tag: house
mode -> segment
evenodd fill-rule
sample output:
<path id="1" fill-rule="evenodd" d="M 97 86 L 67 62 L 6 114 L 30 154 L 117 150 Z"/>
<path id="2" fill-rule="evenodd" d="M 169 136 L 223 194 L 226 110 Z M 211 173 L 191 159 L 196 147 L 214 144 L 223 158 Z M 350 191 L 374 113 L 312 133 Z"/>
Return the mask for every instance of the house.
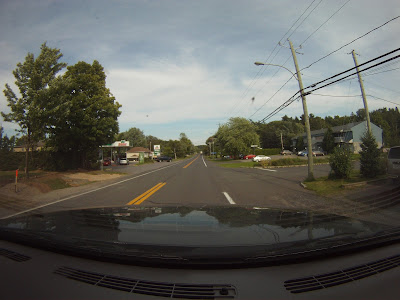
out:
<path id="1" fill-rule="evenodd" d="M 343 144 L 348 146 L 355 153 L 361 152 L 361 139 L 367 130 L 367 121 L 361 121 L 333 127 L 331 128 L 334 136 L 334 140 L 336 144 Z M 327 128 L 323 129 L 311 131 L 312 146 L 313 150 L 322 150 L 322 144 L 325 132 L 327 131 Z M 371 123 L 371 129 L 379 148 L 383 147 L 383 130 L 375 124 Z M 303 134 L 292 139 L 292 147 L 295 148 L 298 138 L 303 138 L 304 145 L 307 145 L 307 140 L 306 133 Z M 298 151 L 303 149 L 295 149 Z"/>
<path id="2" fill-rule="evenodd" d="M 141 152 L 142 153 L 144 154 L 144 158 L 148 158 L 152 156 L 152 152 L 147 148 L 141 147 L 136 147 L 132 148 L 126 152 L 127 157 L 130 161 L 139 160 L 139 156 Z"/>
<path id="3" fill-rule="evenodd" d="M 34 144 L 33 151 L 41 151 L 45 146 L 45 142 L 43 141 L 39 141 L 35 146 Z M 26 145 L 21 145 L 23 146 L 14 146 L 13 151 L 16 152 L 26 152 Z M 29 147 L 29 151 L 32 151 L 31 147 L 30 149 Z"/>

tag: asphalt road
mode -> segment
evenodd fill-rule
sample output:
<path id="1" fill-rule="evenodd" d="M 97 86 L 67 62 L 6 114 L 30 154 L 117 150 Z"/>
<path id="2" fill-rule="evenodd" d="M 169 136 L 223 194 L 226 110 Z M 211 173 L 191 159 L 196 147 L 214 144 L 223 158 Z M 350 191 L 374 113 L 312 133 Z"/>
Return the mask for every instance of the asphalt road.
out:
<path id="1" fill-rule="evenodd" d="M 193 158 L 179 161 L 150 164 L 142 169 L 131 165 L 118 167 L 130 175 L 123 177 L 116 181 L 110 182 L 73 195 L 47 202 L 45 206 L 34 210 L 38 212 L 44 212 L 85 208 L 126 206 L 133 207 L 150 206 L 155 207 L 177 205 L 195 206 L 212 205 L 240 205 L 261 207 L 306 209 L 320 205 L 325 202 L 313 193 L 302 188 L 299 182 L 307 176 L 307 167 L 279 168 L 270 170 L 251 168 L 225 168 L 212 161 L 207 161 L 202 155 L 198 155 Z M 316 176 L 326 175 L 329 171 L 329 166 L 315 166 Z"/>

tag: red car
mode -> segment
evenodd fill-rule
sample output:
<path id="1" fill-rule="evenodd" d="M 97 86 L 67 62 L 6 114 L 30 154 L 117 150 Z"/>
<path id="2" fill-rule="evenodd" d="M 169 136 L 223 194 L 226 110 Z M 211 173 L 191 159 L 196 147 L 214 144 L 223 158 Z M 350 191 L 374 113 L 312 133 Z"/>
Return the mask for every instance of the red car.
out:
<path id="1" fill-rule="evenodd" d="M 104 159 L 103 164 L 103 166 L 110 166 L 111 164 L 111 160 L 109 159 Z"/>
<path id="2" fill-rule="evenodd" d="M 250 159 L 251 159 L 257 156 L 253 154 L 251 154 L 244 156 L 243 160 L 244 159 L 247 159 L 245 160 Z"/>

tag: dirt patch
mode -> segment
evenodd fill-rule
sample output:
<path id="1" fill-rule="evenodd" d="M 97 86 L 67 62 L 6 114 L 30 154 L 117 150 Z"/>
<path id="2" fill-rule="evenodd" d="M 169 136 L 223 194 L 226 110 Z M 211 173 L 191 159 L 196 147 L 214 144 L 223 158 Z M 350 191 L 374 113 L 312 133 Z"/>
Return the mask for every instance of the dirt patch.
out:
<path id="1" fill-rule="evenodd" d="M 67 180 L 85 180 L 93 182 L 96 181 L 102 181 L 117 178 L 121 176 L 120 174 L 100 174 L 80 173 L 70 173 L 72 174 L 67 174 L 63 175 L 63 179 L 64 178 Z"/>

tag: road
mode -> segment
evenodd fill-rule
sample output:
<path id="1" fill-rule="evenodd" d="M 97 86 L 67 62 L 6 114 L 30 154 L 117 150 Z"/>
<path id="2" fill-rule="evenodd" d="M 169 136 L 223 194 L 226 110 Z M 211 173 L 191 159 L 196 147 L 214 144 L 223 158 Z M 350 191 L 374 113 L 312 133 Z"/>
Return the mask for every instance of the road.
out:
<path id="1" fill-rule="evenodd" d="M 300 181 L 306 177 L 308 167 L 280 168 L 271 170 L 252 168 L 224 168 L 211 161 L 207 161 L 201 154 L 192 158 L 180 161 L 158 163 L 149 165 L 140 172 L 136 171 L 140 168 L 131 165 L 118 167 L 131 174 L 116 181 L 94 186 L 86 191 L 50 201 L 41 206 L 29 209 L 29 211 L 44 212 L 85 208 L 127 206 L 131 207 L 150 206 L 155 207 L 177 205 L 193 206 L 216 205 L 220 206 L 239 205 L 276 208 L 308 209 L 323 206 L 324 199 L 301 187 Z M 329 171 L 329 166 L 316 166 L 316 172 L 320 175 L 326 175 Z"/>

